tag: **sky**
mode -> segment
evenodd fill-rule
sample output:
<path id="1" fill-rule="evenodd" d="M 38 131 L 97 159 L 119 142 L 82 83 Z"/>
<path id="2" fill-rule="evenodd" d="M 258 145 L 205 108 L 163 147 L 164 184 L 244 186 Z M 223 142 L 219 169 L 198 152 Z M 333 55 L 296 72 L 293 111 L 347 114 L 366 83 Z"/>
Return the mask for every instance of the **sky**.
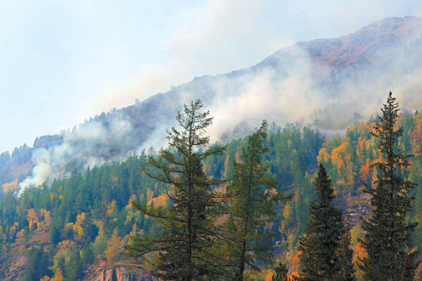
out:
<path id="1" fill-rule="evenodd" d="M 99 1 L 81 0 L 0 0 L 0 151 L 10 150 L 25 143 L 31 147 L 36 137 L 66 130 L 101 112 L 130 105 L 137 99 L 142 100 L 159 92 L 165 92 L 172 86 L 187 82 L 198 76 L 220 74 L 256 64 L 277 50 L 297 42 L 321 38 L 332 38 L 350 33 L 374 21 L 390 16 L 422 16 L 422 2 L 414 0 L 405 1 L 387 0 L 328 0 L 324 1 L 306 0 L 211 0 L 207 1 L 151 0 L 103 0 Z"/>

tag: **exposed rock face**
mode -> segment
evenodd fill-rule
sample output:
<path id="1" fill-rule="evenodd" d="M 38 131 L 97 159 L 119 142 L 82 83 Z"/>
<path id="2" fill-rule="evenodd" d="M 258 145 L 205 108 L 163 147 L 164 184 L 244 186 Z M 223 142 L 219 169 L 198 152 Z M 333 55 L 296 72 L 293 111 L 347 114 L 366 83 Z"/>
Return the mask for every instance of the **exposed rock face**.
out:
<path id="1" fill-rule="evenodd" d="M 24 274 L 25 271 L 24 271 L 27 260 L 25 256 L 18 256 L 9 267 L 4 280 L 5 281 L 21 280 L 23 278 Z"/>

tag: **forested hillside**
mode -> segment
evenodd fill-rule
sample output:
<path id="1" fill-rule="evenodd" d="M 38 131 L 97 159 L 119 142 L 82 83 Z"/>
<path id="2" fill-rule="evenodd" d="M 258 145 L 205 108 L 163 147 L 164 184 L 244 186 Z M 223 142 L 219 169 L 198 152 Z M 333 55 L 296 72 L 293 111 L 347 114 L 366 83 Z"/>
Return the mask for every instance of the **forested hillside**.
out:
<path id="1" fill-rule="evenodd" d="M 239 193 L 245 171 L 240 168 L 249 160 L 246 150 L 254 147 L 265 152 L 249 164 L 255 165 L 267 182 L 270 191 L 257 195 L 258 201 L 271 193 L 275 204 L 261 213 L 267 214 L 265 225 L 253 224 L 271 243 L 274 264 L 264 258 L 253 260 L 248 267 L 238 266 L 248 280 L 271 280 L 275 271 L 294 276 L 300 273 L 300 257 L 306 244 L 306 227 L 316 195 L 316 184 L 325 189 L 336 210 L 343 211 L 346 229 L 350 229 L 350 238 L 341 231 L 351 245 L 357 278 L 362 281 L 363 272 L 356 264 L 365 257 L 363 220 L 368 219 L 374 209 L 367 186 L 377 186 L 379 171 L 373 166 L 385 159 L 379 149 L 380 141 L 375 137 L 377 117 L 371 117 L 384 99 L 381 88 L 399 89 L 403 106 L 395 126 L 404 130 L 397 146 L 404 155 L 414 155 L 400 163 L 406 168 L 399 170 L 399 176 L 418 185 L 409 192 L 414 198 L 410 211 L 406 212 L 406 223 L 411 224 L 422 219 L 422 113 L 414 110 L 422 105 L 420 76 L 421 71 L 422 21 L 419 17 L 385 18 L 351 34 L 335 38 L 300 42 L 276 52 L 254 66 L 219 75 L 199 77 L 127 107 L 100 114 L 71 129 L 52 135 L 36 138 L 32 147 L 25 145 L 0 155 L 0 280 L 153 280 L 147 265 L 125 254 L 132 237 L 154 237 L 164 226 L 132 205 L 134 201 L 147 208 L 172 206 L 170 186 L 150 176 L 160 172 L 150 167 L 152 157 L 163 155 L 157 149 L 166 143 L 165 132 L 176 123 L 174 117 L 184 103 L 197 98 L 204 100 L 205 108 L 215 114 L 213 124 L 204 133 L 225 147 L 222 154 L 206 153 L 200 157 L 197 173 L 212 190 L 228 196 L 227 192 Z M 412 235 L 414 248 L 408 250 L 420 258 L 422 246 L 422 224 L 418 224 Z M 231 240 L 235 223 L 228 214 L 220 215 L 214 225 L 231 225 Z M 221 250 L 229 262 L 238 262 L 237 257 L 227 257 L 228 245 L 223 245 Z M 263 119 L 276 120 L 278 124 L 269 124 L 255 130 Z M 243 205 L 234 196 L 227 199 L 226 205 Z M 275 200 L 275 195 L 285 196 L 291 200 Z M 249 226 L 245 226 L 243 235 L 244 245 Z M 247 249 L 245 245 L 240 260 L 245 260 Z M 419 280 L 422 276 L 420 267 L 416 272 Z M 250 180 L 260 181 L 251 174 Z M 331 179 L 333 191 L 327 183 Z M 346 244 L 345 255 L 350 253 Z"/>
<path id="2" fill-rule="evenodd" d="M 119 274 L 131 280 L 148 280 L 148 273 L 137 267 L 127 266 L 136 262 L 122 255 L 130 235 L 153 234 L 157 227 L 150 218 L 132 208 L 131 201 L 135 200 L 150 206 L 167 206 L 170 202 L 165 192 L 165 185 L 150 178 L 143 171 L 148 157 L 144 154 L 130 156 L 127 160 L 94 167 L 84 172 L 74 172 L 69 176 L 40 186 L 27 188 L 20 194 L 10 191 L 0 200 L 1 277 L 4 280 L 71 280 L 92 280 L 102 275 L 110 276 Z M 269 148 L 262 160 L 269 165 L 269 169 L 278 179 L 277 192 L 294 195 L 293 200 L 286 204 L 275 205 L 276 216 L 272 224 L 267 226 L 266 231 L 273 231 L 277 234 L 272 239 L 274 256 L 288 265 L 293 273 L 297 270 L 297 249 L 299 237 L 303 232 L 309 216 L 309 203 L 315 196 L 313 183 L 319 162 L 324 164 L 331 178 L 337 199 L 335 205 L 344 210 L 352 228 L 352 245 L 356 259 L 363 252 L 357 239 L 363 236 L 359 215 L 367 216 L 370 209 L 368 195 L 363 194 L 363 182 L 372 183 L 377 172 L 370 165 L 380 158 L 377 142 L 370 133 L 373 129 L 374 119 L 364 123 L 357 123 L 348 129 L 344 137 L 338 136 L 326 139 L 313 127 L 299 128 L 293 124 L 282 128 L 272 125 L 264 144 Z M 419 186 L 412 191 L 415 198 L 409 221 L 421 220 L 422 209 L 422 113 L 401 114 L 397 126 L 403 127 L 404 135 L 399 144 L 404 152 L 413 154 L 411 165 L 402 175 L 409 178 Z M 206 175 L 229 180 L 233 178 L 232 160 L 238 159 L 241 148 L 245 147 L 248 137 L 229 142 L 223 155 L 206 158 L 202 164 Z M 263 271 L 253 278 L 262 281 L 274 266 L 261 264 Z M 421 224 L 414 234 L 415 245 L 422 248 Z M 224 184 L 215 188 L 225 188 Z M 156 152 L 148 151 L 150 155 Z"/>
<path id="3" fill-rule="evenodd" d="M 90 169 L 83 173 L 73 173 L 70 177 L 54 181 L 50 184 L 29 188 L 19 195 L 9 192 L 1 201 L 2 261 L 2 278 L 17 278 L 15 274 L 26 274 L 26 280 L 38 280 L 45 276 L 63 274 L 66 280 L 77 280 L 83 277 L 83 272 L 93 263 L 101 264 L 105 269 L 113 267 L 114 262 L 121 260 L 122 247 L 130 233 L 150 233 L 154 231 L 154 226 L 143 214 L 135 212 L 130 203 L 133 200 L 154 205 L 166 205 L 167 201 L 163 184 L 154 181 L 141 171 L 146 162 L 146 154 L 137 156 L 133 156 L 121 163 L 108 164 Z M 312 197 L 311 176 L 314 172 L 317 164 L 316 158 L 324 139 L 316 130 L 309 128 L 300 129 L 293 125 L 283 129 L 273 126 L 267 142 L 270 149 L 265 159 L 279 179 L 278 191 L 297 192 L 295 204 L 290 207 L 293 211 L 282 210 L 284 206 L 280 206 L 276 221 L 272 227 L 278 234 L 273 243 L 277 244 L 276 252 L 283 253 L 288 249 L 293 250 L 299 233 L 304 226 L 294 220 L 305 222 L 307 218 L 307 204 Z M 230 166 L 231 160 L 236 158 L 240 149 L 244 145 L 245 139 L 239 139 L 228 144 L 224 155 L 208 159 L 204 162 L 205 172 L 209 175 L 230 179 L 232 172 Z M 289 244 L 282 243 L 287 239 Z"/>

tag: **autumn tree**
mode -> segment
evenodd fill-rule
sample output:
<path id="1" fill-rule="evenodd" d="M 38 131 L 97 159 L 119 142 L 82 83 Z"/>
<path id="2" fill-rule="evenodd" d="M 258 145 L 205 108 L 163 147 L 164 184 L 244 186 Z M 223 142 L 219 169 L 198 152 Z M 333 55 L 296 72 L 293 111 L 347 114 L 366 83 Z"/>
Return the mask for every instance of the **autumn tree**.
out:
<path id="1" fill-rule="evenodd" d="M 227 241 L 229 245 L 228 253 L 230 257 L 230 262 L 234 267 L 234 272 L 232 280 L 243 280 L 243 273 L 247 267 L 252 270 L 259 270 L 257 263 L 260 261 L 271 261 L 272 242 L 269 240 L 271 233 L 264 230 L 265 226 L 273 221 L 275 214 L 273 209 L 273 205 L 281 196 L 278 195 L 274 188 L 277 182 L 275 178 L 268 174 L 268 166 L 263 164 L 262 156 L 267 150 L 265 144 L 267 133 L 267 123 L 264 119 L 260 128 L 250 136 L 248 137 L 246 146 L 242 148 L 241 152 L 238 160 L 233 162 L 233 177 L 232 181 L 227 188 L 227 193 L 232 199 L 229 206 L 229 218 L 225 224 L 226 228 Z"/>
<path id="2" fill-rule="evenodd" d="M 216 281 L 223 272 L 219 267 L 220 257 L 214 255 L 211 249 L 216 238 L 215 219 L 215 207 L 219 205 L 218 199 L 211 190 L 212 186 L 217 184 L 221 181 L 204 176 L 202 161 L 209 156 L 222 153 L 223 146 L 209 146 L 209 137 L 205 135 L 205 129 L 213 122 L 208 112 L 201 112 L 203 105 L 201 100 L 195 100 L 188 106 L 184 105 L 184 111 L 178 113 L 176 119 L 182 129 L 172 128 L 168 133 L 169 147 L 160 151 L 157 157 L 152 156 L 148 158 L 148 165 L 145 171 L 149 176 L 161 182 L 168 184 L 169 188 L 166 193 L 172 203 L 170 207 L 135 204 L 138 209 L 154 219 L 155 223 L 161 227 L 154 236 L 132 237 L 127 249 L 130 256 L 140 257 L 151 266 L 151 273 L 155 276 L 164 280 L 202 280 L 206 278 Z"/>
<path id="3" fill-rule="evenodd" d="M 398 147 L 398 143 L 402 136 L 402 129 L 395 128 L 395 124 L 398 118 L 399 105 L 390 92 L 386 102 L 381 109 L 382 114 L 378 117 L 378 121 L 374 128 L 373 134 L 379 141 L 378 147 L 383 156 L 381 160 L 372 165 L 378 171 L 374 186 L 366 184 L 365 192 L 371 195 L 372 214 L 368 220 L 363 220 L 363 228 L 366 232 L 362 242 L 368 256 L 362 259 L 360 266 L 364 273 L 364 279 L 374 281 L 389 280 L 393 281 L 404 280 L 412 280 L 413 272 L 417 265 L 414 261 L 415 252 L 411 251 L 410 233 L 415 229 L 417 223 L 408 223 L 406 217 L 411 208 L 412 199 L 409 195 L 409 191 L 415 187 L 414 183 L 403 178 L 402 170 L 409 166 L 409 155 L 405 155 Z"/>
<path id="4" fill-rule="evenodd" d="M 339 263 L 338 254 L 341 238 L 344 233 L 344 229 L 341 210 L 334 206 L 333 201 L 335 197 L 333 188 L 331 186 L 331 182 L 323 165 L 319 163 L 319 168 L 315 186 L 316 198 L 310 205 L 310 216 L 307 223 L 304 236 L 299 239 L 299 250 L 303 252 L 300 257 L 300 264 L 298 280 L 309 281 L 327 281 L 336 280 L 341 268 Z"/>

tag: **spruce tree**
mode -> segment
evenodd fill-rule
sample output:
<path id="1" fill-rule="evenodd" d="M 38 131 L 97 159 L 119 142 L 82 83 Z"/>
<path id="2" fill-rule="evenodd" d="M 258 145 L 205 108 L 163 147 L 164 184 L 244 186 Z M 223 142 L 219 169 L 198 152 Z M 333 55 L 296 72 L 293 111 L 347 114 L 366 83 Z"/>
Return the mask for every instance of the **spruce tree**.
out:
<path id="1" fill-rule="evenodd" d="M 402 129 L 396 129 L 395 124 L 398 118 L 399 105 L 390 92 L 386 102 L 381 109 L 382 115 L 378 117 L 378 121 L 374 129 L 373 135 L 379 140 L 379 149 L 382 154 L 382 160 L 372 165 L 378 172 L 374 187 L 366 184 L 365 192 L 371 195 L 372 214 L 368 220 L 363 220 L 363 228 L 366 232 L 362 242 L 368 256 L 361 261 L 360 266 L 364 273 L 365 280 L 380 281 L 390 280 L 395 281 L 404 280 L 413 274 L 416 264 L 413 259 L 414 255 L 411 251 L 411 244 L 410 235 L 417 223 L 407 223 L 406 217 L 411 208 L 412 199 L 409 195 L 409 191 L 414 188 L 415 184 L 403 178 L 402 169 L 409 166 L 408 160 L 410 156 L 399 150 L 398 143 L 402 135 Z"/>
<path id="2" fill-rule="evenodd" d="M 223 147 L 219 146 L 209 147 L 209 137 L 205 135 L 205 129 L 213 122 L 208 112 L 200 112 L 203 105 L 201 100 L 196 100 L 188 106 L 185 105 L 183 113 L 179 112 L 176 117 L 181 129 L 172 128 L 168 133 L 169 148 L 160 150 L 158 157 L 148 157 L 148 165 L 145 172 L 151 177 L 170 186 L 167 195 L 172 203 L 170 207 L 150 207 L 139 204 L 134 204 L 137 208 L 152 218 L 161 227 L 154 237 L 131 237 L 131 241 L 127 247 L 129 256 L 142 257 L 144 261 L 150 265 L 152 275 L 163 280 L 218 280 L 223 271 L 219 267 L 220 258 L 211 251 L 217 235 L 215 227 L 215 207 L 219 205 L 219 200 L 211 190 L 212 186 L 221 182 L 205 176 L 201 161 L 208 156 L 222 153 Z"/>
<path id="3" fill-rule="evenodd" d="M 228 252 L 230 263 L 234 269 L 232 280 L 238 281 L 243 280 L 244 271 L 248 268 L 251 270 L 259 270 L 258 263 L 263 261 L 266 262 L 271 262 L 272 252 L 271 233 L 264 230 L 265 226 L 273 221 L 275 214 L 273 208 L 273 204 L 277 201 L 285 198 L 273 190 L 277 182 L 275 178 L 268 174 L 268 166 L 264 165 L 262 161 L 263 154 L 267 151 L 265 144 L 267 133 L 267 122 L 264 120 L 259 130 L 258 130 L 248 137 L 247 144 L 242 150 L 237 161 L 233 161 L 233 179 L 227 188 L 227 195 L 232 197 L 229 207 L 229 217 L 225 225 L 227 231 L 225 235 L 228 243 Z"/>
<path id="4" fill-rule="evenodd" d="M 310 203 L 310 217 L 307 223 L 304 236 L 299 239 L 299 250 L 303 252 L 300 257 L 299 277 L 294 277 L 299 280 L 310 281 L 327 281 L 336 280 L 341 268 L 338 259 L 338 252 L 341 238 L 344 233 L 344 228 L 342 218 L 342 213 L 338 208 L 333 205 L 334 191 L 331 186 L 331 182 L 323 165 L 319 163 L 319 170 L 315 185 L 316 199 Z"/>

